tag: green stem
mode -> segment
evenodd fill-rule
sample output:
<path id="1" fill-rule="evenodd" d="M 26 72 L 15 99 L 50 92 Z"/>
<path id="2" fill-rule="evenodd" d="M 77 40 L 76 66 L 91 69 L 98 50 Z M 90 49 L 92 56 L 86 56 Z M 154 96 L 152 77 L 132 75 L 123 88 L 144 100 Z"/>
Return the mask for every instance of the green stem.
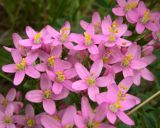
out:
<path id="1" fill-rule="evenodd" d="M 136 111 L 143 106 L 152 100 L 159 95 L 160 95 L 160 90 L 153 95 L 144 101 L 136 107 L 126 114 L 130 115 Z"/>

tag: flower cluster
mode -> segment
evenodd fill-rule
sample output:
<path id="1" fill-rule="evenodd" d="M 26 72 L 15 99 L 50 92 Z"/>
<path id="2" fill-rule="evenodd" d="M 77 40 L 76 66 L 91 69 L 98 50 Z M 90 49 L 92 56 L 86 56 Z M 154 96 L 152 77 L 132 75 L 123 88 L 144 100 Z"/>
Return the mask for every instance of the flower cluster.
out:
<path id="1" fill-rule="evenodd" d="M 114 128 L 117 117 L 124 123 L 128 125 L 134 125 L 134 121 L 128 117 L 128 116 L 125 112 L 140 103 L 140 99 L 128 93 L 128 92 L 132 85 L 136 85 L 139 86 L 142 78 L 149 81 L 154 81 L 154 75 L 146 68 L 157 58 L 153 54 L 154 46 L 150 43 L 141 47 L 137 42 L 128 39 L 133 33 L 128 29 L 128 25 L 123 22 L 124 20 L 122 16 L 125 16 L 128 22 L 137 25 L 135 29 L 138 34 L 142 34 L 144 30 L 152 33 L 154 41 L 160 39 L 160 12 L 152 12 L 146 7 L 142 1 L 136 0 L 131 0 L 127 1 L 123 0 L 117 0 L 118 4 L 113 10 L 114 15 L 121 16 L 114 20 L 113 21 L 109 15 L 101 19 L 98 12 L 93 13 L 91 24 L 81 19 L 80 24 L 84 30 L 84 34 L 71 32 L 70 22 L 66 21 L 59 31 L 58 31 L 49 25 L 45 26 L 42 30 L 37 32 L 32 28 L 28 26 L 26 28 L 26 33 L 27 37 L 24 39 L 16 33 L 13 34 L 13 41 L 15 48 L 4 47 L 7 51 L 11 53 L 14 63 L 2 66 L 2 71 L 15 74 L 14 77 L 13 84 L 16 86 L 20 85 L 23 81 L 26 75 L 32 78 L 40 80 L 35 90 L 28 91 L 25 95 L 25 99 L 33 103 L 42 104 L 44 111 L 43 110 L 37 115 L 35 115 L 33 105 L 27 104 L 25 108 L 25 115 L 21 115 L 21 111 L 23 104 L 19 99 L 14 101 L 18 94 L 15 89 L 11 89 L 5 98 L 0 94 L 0 128 L 7 128 L 23 127 L 28 128 L 71 128 L 75 127 L 80 128 Z M 81 107 L 77 107 L 74 103 L 68 106 L 55 104 L 60 100 L 63 101 L 72 93 L 81 96 Z M 94 109 L 91 107 L 90 102 L 95 102 L 97 107 Z M 124 76 L 119 83 L 115 80 L 120 76 Z"/>

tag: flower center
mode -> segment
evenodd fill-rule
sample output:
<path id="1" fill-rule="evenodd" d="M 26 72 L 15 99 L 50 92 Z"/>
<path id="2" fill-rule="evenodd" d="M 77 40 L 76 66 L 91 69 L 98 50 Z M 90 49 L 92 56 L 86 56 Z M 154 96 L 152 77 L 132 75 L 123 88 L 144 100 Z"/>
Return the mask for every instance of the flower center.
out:
<path id="1" fill-rule="evenodd" d="M 141 23 L 144 24 L 148 22 L 150 18 L 150 12 L 149 11 L 145 11 L 143 16 L 141 20 Z"/>
<path id="2" fill-rule="evenodd" d="M 100 34 L 101 32 L 101 30 L 100 23 L 98 22 L 94 24 L 95 34 Z"/>
<path id="3" fill-rule="evenodd" d="M 21 62 L 18 64 L 16 64 L 16 69 L 19 70 L 24 70 L 26 66 L 26 63 L 25 58 L 22 58 Z"/>
<path id="4" fill-rule="evenodd" d="M 95 121 L 93 122 L 90 121 L 89 123 L 88 121 L 87 128 L 96 128 L 100 126 L 100 123 Z"/>
<path id="5" fill-rule="evenodd" d="M 109 40 L 110 42 L 114 42 L 116 39 L 116 38 L 114 34 L 110 34 L 112 35 L 109 35 Z"/>
<path id="6" fill-rule="evenodd" d="M 117 29 L 118 26 L 116 22 L 117 21 L 114 21 L 109 29 L 110 32 L 113 33 L 118 33 L 118 27 Z"/>
<path id="7" fill-rule="evenodd" d="M 54 65 L 55 59 L 57 57 L 54 56 L 52 56 L 47 59 L 48 65 L 48 66 L 52 67 Z"/>
<path id="8" fill-rule="evenodd" d="M 122 66 L 127 67 L 128 67 L 130 63 L 133 58 L 134 57 L 130 54 L 129 54 L 125 56 L 122 62 Z"/>
<path id="9" fill-rule="evenodd" d="M 116 113 L 117 112 L 120 107 L 121 109 L 120 101 L 118 101 L 113 104 L 109 105 L 109 109 L 114 113 Z"/>
<path id="10" fill-rule="evenodd" d="M 35 121 L 32 119 L 28 119 L 27 121 L 27 125 L 30 127 L 34 126 Z"/>
<path id="11" fill-rule="evenodd" d="M 86 81 L 89 86 L 91 86 L 95 84 L 96 80 L 91 76 L 87 78 Z"/>
<path id="12" fill-rule="evenodd" d="M 87 32 L 84 32 L 85 40 L 85 45 L 88 46 L 92 45 L 93 41 L 92 43 L 92 36 L 91 35 L 86 33 Z"/>
<path id="13" fill-rule="evenodd" d="M 110 57 L 113 52 L 110 50 L 108 50 L 104 55 L 102 59 L 105 64 L 109 62 L 110 61 Z"/>
<path id="14" fill-rule="evenodd" d="M 11 122 L 11 118 L 8 116 L 6 116 L 4 120 L 6 124 L 10 124 Z"/>
<path id="15" fill-rule="evenodd" d="M 60 35 L 60 40 L 61 42 L 65 42 L 67 39 L 69 35 L 68 35 L 67 31 L 71 29 L 69 28 L 65 27 L 60 30 L 61 37 Z"/>
<path id="16" fill-rule="evenodd" d="M 59 117 L 57 115 L 53 115 L 53 118 L 58 121 L 61 121 Z"/>
<path id="17" fill-rule="evenodd" d="M 133 9 L 137 7 L 138 3 L 136 2 L 132 2 L 128 3 L 125 7 L 125 11 L 128 12 L 128 11 Z"/>
<path id="18" fill-rule="evenodd" d="M 8 101 L 4 98 L 2 101 L 2 105 L 5 107 L 7 107 L 8 103 Z"/>
<path id="19" fill-rule="evenodd" d="M 65 80 L 65 76 L 62 71 L 57 71 L 56 74 L 57 75 L 56 80 L 59 82 L 63 82 Z"/>
<path id="20" fill-rule="evenodd" d="M 40 32 L 34 35 L 34 42 L 35 44 L 39 44 L 43 41 L 41 40 L 42 34 Z"/>
<path id="21" fill-rule="evenodd" d="M 72 126 L 68 124 L 68 125 L 65 126 L 65 128 L 72 128 Z"/>
<path id="22" fill-rule="evenodd" d="M 52 94 L 51 90 L 45 90 L 43 96 L 44 94 L 44 98 L 49 99 L 50 99 Z"/>

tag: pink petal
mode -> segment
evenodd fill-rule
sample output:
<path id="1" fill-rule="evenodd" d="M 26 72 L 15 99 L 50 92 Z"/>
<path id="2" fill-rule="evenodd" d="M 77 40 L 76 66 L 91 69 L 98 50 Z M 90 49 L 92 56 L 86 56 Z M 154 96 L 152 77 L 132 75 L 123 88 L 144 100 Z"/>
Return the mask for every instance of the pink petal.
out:
<path id="1" fill-rule="evenodd" d="M 96 95 L 99 94 L 99 88 L 95 86 L 92 86 L 88 88 L 88 94 L 90 99 L 94 101 L 96 101 Z"/>
<path id="2" fill-rule="evenodd" d="M 39 63 L 41 64 L 37 64 L 35 67 L 35 69 L 41 72 L 45 72 L 47 69 L 47 65 L 44 63 Z"/>
<path id="3" fill-rule="evenodd" d="M 53 71 L 47 70 L 46 71 L 48 76 L 50 80 L 55 81 L 56 77 L 56 76 Z"/>
<path id="4" fill-rule="evenodd" d="M 70 40 L 78 44 L 82 44 L 84 40 L 84 38 L 82 34 L 71 33 L 70 36 Z"/>
<path id="5" fill-rule="evenodd" d="M 90 75 L 86 68 L 81 64 L 80 63 L 76 63 L 75 66 L 76 71 L 78 75 L 81 79 L 85 79 Z"/>
<path id="6" fill-rule="evenodd" d="M 66 21 L 61 29 L 66 28 L 68 28 L 69 30 L 64 31 L 67 33 L 65 34 L 70 34 L 70 24 L 68 21 Z"/>
<path id="7" fill-rule="evenodd" d="M 41 73 L 40 86 L 42 90 L 45 90 L 51 88 L 52 84 L 51 80 L 48 78 L 47 74 L 43 73 L 42 75 Z"/>
<path id="8" fill-rule="evenodd" d="M 65 111 L 62 118 L 62 125 L 65 126 L 69 125 L 72 126 L 74 125 L 74 118 L 76 114 L 76 108 L 73 106 L 69 106 Z"/>
<path id="9" fill-rule="evenodd" d="M 101 28 L 102 26 L 102 31 L 104 35 L 108 35 L 110 32 L 109 31 L 109 27 L 111 27 L 111 24 L 107 21 L 109 20 L 105 19 L 102 21 Z"/>
<path id="10" fill-rule="evenodd" d="M 29 38 L 33 38 L 36 33 L 37 33 L 34 29 L 29 26 L 27 26 L 26 29 L 26 33 Z"/>
<path id="11" fill-rule="evenodd" d="M 139 21 L 136 25 L 136 30 L 138 34 L 144 33 L 143 32 L 145 28 L 145 26 L 141 23 Z"/>
<path id="12" fill-rule="evenodd" d="M 27 56 L 25 59 L 27 63 L 27 64 L 31 65 L 35 62 L 38 57 L 38 56 L 37 52 L 32 52 L 34 53 L 31 53 L 28 55 Z"/>
<path id="13" fill-rule="evenodd" d="M 13 33 L 12 36 L 13 41 L 14 45 L 18 50 L 19 47 L 19 41 L 22 40 L 21 36 L 17 33 Z"/>
<path id="14" fill-rule="evenodd" d="M 47 25 L 46 28 L 46 29 L 50 35 L 51 36 L 56 38 L 61 34 L 58 32 L 53 28 L 51 26 Z"/>
<path id="15" fill-rule="evenodd" d="M 122 47 L 127 47 L 131 45 L 132 43 L 129 41 L 125 39 L 121 38 L 119 38 L 118 40 L 117 38 L 116 44 Z"/>
<path id="16" fill-rule="evenodd" d="M 101 103 L 107 102 L 107 98 L 106 98 L 108 94 L 106 93 L 108 92 L 103 92 L 101 93 L 96 95 L 96 102 L 98 102 L 98 104 L 103 104 Z"/>
<path id="17" fill-rule="evenodd" d="M 129 18 L 132 22 L 132 23 L 136 23 L 138 20 L 138 18 L 137 11 L 133 10 L 130 10 L 130 12 L 129 10 L 127 14 Z"/>
<path id="18" fill-rule="evenodd" d="M 69 91 L 67 89 L 63 88 L 62 92 L 60 94 L 54 95 L 53 94 L 53 99 L 56 100 L 61 100 L 65 98 L 69 95 Z"/>
<path id="19" fill-rule="evenodd" d="M 75 77 L 76 75 L 77 77 L 77 73 L 75 69 L 74 68 L 70 68 L 72 69 L 69 69 L 65 71 L 64 72 L 66 79 L 71 79 Z"/>
<path id="20" fill-rule="evenodd" d="M 107 115 L 107 119 L 108 119 L 110 123 L 114 124 L 117 118 L 115 113 L 114 113 L 109 110 L 108 109 Z"/>
<path id="21" fill-rule="evenodd" d="M 9 73 L 15 73 L 16 71 L 16 65 L 14 64 L 7 64 L 9 65 L 5 65 L 2 67 L 2 71 Z"/>
<path id="22" fill-rule="evenodd" d="M 72 66 L 72 64 L 68 61 L 61 60 L 62 65 L 63 69 L 70 69 Z"/>
<path id="23" fill-rule="evenodd" d="M 86 90 L 88 88 L 85 81 L 83 80 L 79 80 L 77 81 L 72 84 L 72 88 L 79 91 L 84 90 Z"/>
<path id="24" fill-rule="evenodd" d="M 136 72 L 134 72 L 133 81 L 135 85 L 139 86 L 141 81 L 141 79 L 140 72 L 138 71 Z"/>
<path id="25" fill-rule="evenodd" d="M 146 28 L 150 30 L 155 32 L 158 31 L 157 24 L 155 23 L 149 22 L 145 25 L 146 27 Z"/>
<path id="26" fill-rule="evenodd" d="M 31 49 L 34 50 L 38 49 L 43 45 L 39 44 L 34 44 Z"/>
<path id="27" fill-rule="evenodd" d="M 25 97 L 27 100 L 34 103 L 38 103 L 42 102 L 43 98 L 43 92 L 40 90 L 34 90 L 27 92 L 27 93 Z"/>
<path id="28" fill-rule="evenodd" d="M 124 77 L 133 76 L 134 74 L 133 75 L 133 70 L 130 68 L 124 68 L 123 71 L 123 75 Z"/>
<path id="29" fill-rule="evenodd" d="M 9 104 L 9 106 L 8 104 L 5 111 L 5 115 L 12 116 L 14 112 L 14 108 L 13 104 Z"/>
<path id="30" fill-rule="evenodd" d="M 26 117 L 21 115 L 15 115 L 14 118 L 14 122 L 18 124 L 19 125 L 25 125 L 26 123 Z"/>
<path id="31" fill-rule="evenodd" d="M 155 61 L 156 60 L 156 56 L 154 55 L 148 55 L 150 56 L 146 56 L 140 59 L 147 64 L 148 65 L 149 65 Z"/>
<path id="32" fill-rule="evenodd" d="M 154 74 L 153 76 L 152 72 L 150 72 L 147 68 L 143 68 L 145 69 L 141 70 L 141 76 L 146 80 L 150 81 L 154 81 Z"/>
<path id="33" fill-rule="evenodd" d="M 18 51 L 19 50 L 12 50 L 11 53 L 13 59 L 15 63 L 20 63 L 22 59 L 22 57 Z"/>
<path id="34" fill-rule="evenodd" d="M 51 52 L 51 55 L 53 55 L 57 57 L 58 58 L 61 56 L 62 52 L 62 46 L 57 46 L 56 48 L 55 46 Z"/>
<path id="35" fill-rule="evenodd" d="M 125 7 L 127 3 L 126 4 L 126 0 L 116 0 L 119 6 L 124 7 Z"/>
<path id="36" fill-rule="evenodd" d="M 23 46 L 27 47 L 31 47 L 33 45 L 33 41 L 30 39 L 23 39 L 18 42 Z"/>
<path id="37" fill-rule="evenodd" d="M 63 82 L 63 86 L 67 89 L 71 91 L 75 91 L 72 87 L 72 81 L 70 80 L 66 80 Z"/>
<path id="38" fill-rule="evenodd" d="M 94 28 L 93 24 L 89 24 L 87 27 L 86 32 L 87 34 L 94 35 Z"/>
<path id="39" fill-rule="evenodd" d="M 143 1 L 140 1 L 138 5 L 138 11 L 139 15 L 144 15 L 144 13 L 147 9 L 147 8 L 144 3 Z"/>
<path id="40" fill-rule="evenodd" d="M 99 87 L 106 87 L 107 86 L 107 82 L 108 82 L 106 77 L 100 77 L 96 79 L 96 85 Z"/>
<path id="41" fill-rule="evenodd" d="M 7 94 L 6 99 L 11 102 L 12 101 L 14 100 L 16 96 L 16 92 L 15 88 L 13 88 L 9 90 Z"/>
<path id="42" fill-rule="evenodd" d="M 124 34 L 127 30 L 128 26 L 127 28 L 127 25 L 123 24 L 119 26 L 118 29 L 118 33 L 115 34 L 119 37 L 121 37 L 123 34 L 124 36 Z"/>
<path id="43" fill-rule="evenodd" d="M 101 22 L 101 18 L 98 12 L 94 12 L 92 16 L 92 22 L 93 24 L 100 23 Z"/>
<path id="44" fill-rule="evenodd" d="M 45 111 L 46 112 L 51 115 L 55 113 L 56 109 L 56 106 L 54 101 L 50 99 L 47 99 L 43 101 L 43 107 Z"/>
<path id="45" fill-rule="evenodd" d="M 36 79 L 39 78 L 40 78 L 40 74 L 36 69 L 31 66 L 29 66 L 25 69 L 25 73 L 29 76 Z"/>
<path id="46" fill-rule="evenodd" d="M 86 30 L 88 25 L 89 25 L 86 21 L 82 20 L 80 22 L 81 27 L 85 30 Z"/>
<path id="47" fill-rule="evenodd" d="M 53 86 L 52 87 L 52 91 L 56 94 L 60 94 L 63 88 L 62 83 L 60 83 L 54 82 Z"/>
<path id="48" fill-rule="evenodd" d="M 124 112 L 118 112 L 117 115 L 122 122 L 128 125 L 134 125 L 134 121 L 129 118 Z"/>
<path id="49" fill-rule="evenodd" d="M 91 45 L 93 46 L 88 47 L 88 51 L 92 54 L 98 54 L 99 52 L 98 47 L 95 45 Z"/>
<path id="50" fill-rule="evenodd" d="M 147 66 L 146 63 L 145 63 L 142 61 L 136 60 L 132 60 L 131 65 L 130 63 L 131 68 L 136 69 L 138 70 L 143 68 Z"/>
<path id="51" fill-rule="evenodd" d="M 136 100 L 132 99 L 126 99 L 123 101 L 121 101 L 121 106 L 124 106 L 120 109 L 123 111 L 129 110 L 129 109 L 133 108 L 136 104 Z"/>
<path id="52" fill-rule="evenodd" d="M 18 71 L 15 73 L 14 80 L 13 81 L 14 85 L 17 85 L 21 84 L 21 83 L 23 80 L 25 76 L 25 72 L 23 71 Z"/>
<path id="53" fill-rule="evenodd" d="M 27 105 L 25 109 L 25 113 L 28 118 L 33 118 L 35 116 L 34 111 L 34 107 L 33 109 L 32 105 L 28 104 Z"/>
<path id="54" fill-rule="evenodd" d="M 103 66 L 103 64 L 102 60 L 97 60 L 99 61 L 95 61 L 91 67 L 90 72 L 91 76 L 93 73 L 93 76 L 97 78 L 100 74 L 102 70 Z"/>
<path id="55" fill-rule="evenodd" d="M 85 122 L 81 116 L 77 115 L 76 115 L 74 119 L 75 125 L 79 128 L 87 128 L 86 124 L 85 123 Z"/>
<path id="56" fill-rule="evenodd" d="M 115 7 L 117 8 L 113 8 L 112 11 L 115 15 L 120 16 L 124 16 L 125 14 L 124 9 L 121 7 Z"/>

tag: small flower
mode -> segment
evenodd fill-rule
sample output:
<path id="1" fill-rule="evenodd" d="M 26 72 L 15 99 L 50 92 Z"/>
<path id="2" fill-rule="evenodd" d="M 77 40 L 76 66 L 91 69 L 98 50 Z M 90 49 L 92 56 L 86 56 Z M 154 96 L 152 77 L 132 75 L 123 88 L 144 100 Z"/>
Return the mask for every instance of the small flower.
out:
<path id="1" fill-rule="evenodd" d="M 9 73 L 15 73 L 14 82 L 13 80 L 14 85 L 19 85 L 23 80 L 25 76 L 25 74 L 31 77 L 36 79 L 40 77 L 40 74 L 32 65 L 35 61 L 37 57 L 37 56 L 36 52 L 35 54 L 31 54 L 24 58 L 23 58 L 17 50 L 12 50 L 11 53 L 13 59 L 15 63 L 15 64 L 4 65 L 2 68 L 3 71 Z"/>
<path id="2" fill-rule="evenodd" d="M 106 81 L 106 77 L 99 77 L 103 67 L 103 65 L 102 61 L 98 60 L 99 61 L 94 62 L 92 66 L 91 65 L 90 73 L 82 64 L 78 63 L 75 64 L 75 68 L 79 77 L 82 79 L 80 80 L 79 80 L 73 83 L 72 85 L 73 89 L 77 90 L 78 91 L 84 90 L 88 90 L 88 94 L 90 99 L 94 101 L 95 101 L 95 97 L 99 92 L 99 87 L 106 87 L 107 83 Z"/>

